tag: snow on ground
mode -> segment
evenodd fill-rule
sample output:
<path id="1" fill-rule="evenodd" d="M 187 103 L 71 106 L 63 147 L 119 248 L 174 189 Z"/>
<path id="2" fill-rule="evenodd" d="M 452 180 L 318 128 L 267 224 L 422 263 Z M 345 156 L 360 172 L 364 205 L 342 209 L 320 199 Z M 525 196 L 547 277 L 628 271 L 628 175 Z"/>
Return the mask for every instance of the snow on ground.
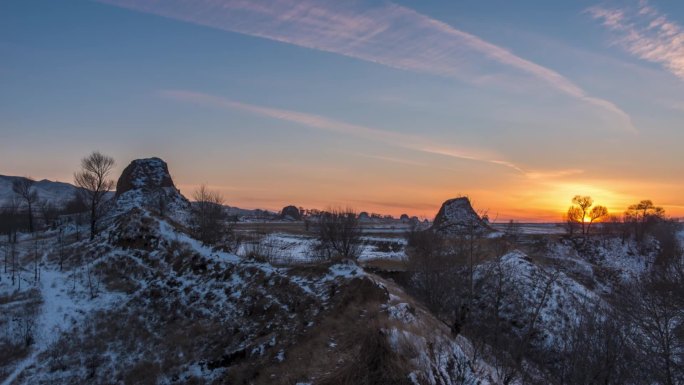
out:
<path id="1" fill-rule="evenodd" d="M 376 224 L 378 225 L 372 225 L 364 224 L 361 228 L 362 233 L 371 234 L 400 234 L 405 233 L 411 229 L 409 225 L 398 223 L 400 224 L 384 225 Z"/>
<path id="2" fill-rule="evenodd" d="M 339 263 L 329 267 L 329 273 L 320 280 L 324 282 L 338 277 L 351 278 L 361 277 L 366 275 L 363 269 L 357 265 L 352 263 L 348 264 L 343 263 Z"/>
<path id="3" fill-rule="evenodd" d="M 182 232 L 178 231 L 171 225 L 167 221 L 158 219 L 159 227 L 159 231 L 162 238 L 169 240 L 175 240 L 187 244 L 200 254 L 206 257 L 213 257 L 218 260 L 231 262 L 235 263 L 241 260 L 240 258 L 233 254 L 214 250 L 210 247 L 204 245 L 199 241 Z"/>
<path id="4" fill-rule="evenodd" d="M 88 315 L 96 310 L 112 307 L 124 299 L 122 295 L 103 292 L 98 292 L 97 296 L 93 298 L 89 290 L 78 277 L 74 272 L 59 271 L 59 266 L 43 265 L 40 272 L 40 280 L 38 286 L 42 300 L 38 315 L 35 321 L 34 338 L 35 342 L 28 357 L 19 363 L 1 385 L 9 385 L 28 367 L 35 363 L 36 357 L 42 352 L 48 349 L 58 338 L 64 332 L 71 329 Z"/>
<path id="5" fill-rule="evenodd" d="M 72 199 L 77 189 L 76 187 L 70 184 L 56 181 L 42 180 L 34 182 L 33 189 L 37 193 L 41 200 L 47 201 L 58 206 L 62 206 Z M 23 178 L 21 177 L 0 175 L 0 202 L 6 202 L 15 197 L 16 195 L 12 189 L 12 181 Z"/>
<path id="6" fill-rule="evenodd" d="M 522 308 L 525 315 L 504 313 L 504 317 L 528 319 L 533 315 L 537 307 L 541 304 L 537 323 L 543 332 L 539 337 L 541 342 L 545 347 L 550 348 L 557 346 L 562 342 L 564 331 L 569 330 L 569 324 L 579 319 L 579 305 L 585 303 L 595 303 L 600 301 L 599 297 L 593 292 L 561 271 L 550 269 L 545 269 L 533 262 L 527 255 L 520 251 L 513 251 L 501 257 L 499 261 L 506 285 L 506 292 L 510 295 L 515 291 L 517 297 L 526 305 Z M 479 270 L 485 268 L 487 264 L 478 267 L 478 277 L 482 274 Z M 495 291 L 490 289 L 487 293 L 492 293 Z"/>
<path id="7" fill-rule="evenodd" d="M 566 229 L 564 228 L 562 224 L 554 223 L 515 223 L 516 229 L 522 234 L 530 235 L 539 234 L 562 234 L 566 233 Z M 511 226 L 507 223 L 491 223 L 490 226 L 496 230 L 503 232 L 507 231 Z"/>
<path id="8" fill-rule="evenodd" d="M 597 268 L 611 270 L 617 272 L 622 280 L 627 281 L 635 279 L 645 272 L 653 262 L 655 257 L 653 253 L 646 255 L 639 251 L 638 246 L 632 241 L 624 241 L 619 238 L 605 238 L 599 240 L 595 240 L 579 249 L 569 242 L 552 244 L 547 257 L 563 261 L 567 268 L 568 262 L 576 265 L 569 267 L 571 272 L 580 274 L 594 280 L 594 273 Z"/>
<path id="9" fill-rule="evenodd" d="M 273 233 L 265 236 L 256 245 L 252 243 L 247 243 L 241 244 L 237 254 L 240 255 L 245 255 L 256 248 L 261 253 L 266 254 L 265 256 L 274 263 L 305 263 L 313 261 L 317 259 L 314 253 L 315 240 L 313 238 L 304 236 L 278 233 Z"/>
<path id="10" fill-rule="evenodd" d="M 457 384 L 482 385 L 497 383 L 494 372 L 488 367 L 471 361 L 466 351 L 472 349 L 470 343 L 464 337 L 453 339 L 447 327 L 441 322 L 432 317 L 428 312 L 398 289 L 392 282 L 383 280 L 376 283 L 388 291 L 389 299 L 382 307 L 390 321 L 390 327 L 384 330 L 392 350 L 408 357 L 409 366 L 413 369 L 409 374 L 409 378 L 413 384 L 446 384 L 453 385 Z M 430 331 L 422 334 L 421 331 Z"/>
<path id="11" fill-rule="evenodd" d="M 258 245 L 251 243 L 246 243 L 242 244 L 236 254 L 241 255 L 247 255 L 251 250 L 258 249 L 259 252 L 265 254 L 266 258 L 275 263 L 289 264 L 290 263 L 306 263 L 313 262 L 320 259 L 315 253 L 316 240 L 308 236 L 279 233 L 272 233 L 265 236 L 259 241 Z M 362 236 L 363 246 L 358 260 L 365 261 L 379 259 L 383 259 L 402 260 L 406 258 L 404 250 L 406 244 L 406 240 L 402 238 L 383 237 L 375 235 L 376 236 Z"/>

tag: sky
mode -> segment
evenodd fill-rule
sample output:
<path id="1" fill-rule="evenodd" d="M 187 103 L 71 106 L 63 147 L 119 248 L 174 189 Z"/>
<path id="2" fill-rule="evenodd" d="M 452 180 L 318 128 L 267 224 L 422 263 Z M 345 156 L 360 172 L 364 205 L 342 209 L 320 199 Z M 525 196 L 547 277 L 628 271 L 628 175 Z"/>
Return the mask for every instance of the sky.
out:
<path id="1" fill-rule="evenodd" d="M 276 210 L 290 204 L 312 208 L 349 207 L 362 211 L 433 218 L 443 200 L 464 195 L 493 220 L 559 221 L 574 195 L 589 195 L 616 215 L 641 199 L 650 199 L 674 216 L 684 216 L 684 2 L 662 0 L 598 1 L 493 1 L 229 0 L 72 0 L 68 1 L 4 0 L 0 3 L 0 173 L 71 182 L 80 159 L 95 149 L 116 158 L 115 178 L 132 159 L 158 156 L 165 160 L 179 189 L 188 197 L 201 183 L 221 192 L 230 206 Z"/>

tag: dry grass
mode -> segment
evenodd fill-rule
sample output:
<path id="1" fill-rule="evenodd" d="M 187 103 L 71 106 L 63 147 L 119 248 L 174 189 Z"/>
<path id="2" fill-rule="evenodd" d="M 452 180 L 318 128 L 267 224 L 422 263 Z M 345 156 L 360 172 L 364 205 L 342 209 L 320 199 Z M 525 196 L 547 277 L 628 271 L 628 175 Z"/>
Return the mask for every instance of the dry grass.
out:
<path id="1" fill-rule="evenodd" d="M 242 234 L 255 234 L 263 236 L 264 235 L 274 233 L 280 233 L 298 235 L 310 235 L 311 233 L 307 231 L 303 222 L 254 222 L 256 223 L 248 222 L 239 222 L 235 224 L 235 232 Z"/>
<path id="2" fill-rule="evenodd" d="M 28 354 L 34 341 L 35 326 L 35 319 L 42 300 L 40 293 L 37 289 L 30 289 L 30 290 L 8 294 L 0 297 L 0 380 L 12 370 L 13 364 L 25 358 Z"/>
<path id="3" fill-rule="evenodd" d="M 281 346 L 284 352 L 284 361 L 280 362 L 275 358 L 275 353 L 263 359 L 251 360 L 231 368 L 229 375 L 223 383 L 230 384 L 294 384 L 313 380 L 317 383 L 334 384 L 369 384 L 396 383 L 401 384 L 406 375 L 400 362 L 395 361 L 395 356 L 388 345 L 386 337 L 382 333 L 382 324 L 377 320 L 385 318 L 380 314 L 380 304 L 385 303 L 388 298 L 386 291 L 367 278 L 360 278 L 343 283 L 341 287 L 330 286 L 331 297 L 328 309 L 314 319 L 311 327 L 303 330 L 287 343 L 287 346 Z M 300 266 L 292 269 L 306 271 L 307 267 Z M 306 324 L 308 320 L 303 319 L 299 321 Z"/>
<path id="4" fill-rule="evenodd" d="M 375 259 L 367 261 L 361 263 L 366 268 L 372 270 L 377 270 L 393 272 L 401 272 L 407 270 L 407 262 L 402 260 L 392 259 Z"/>
<path id="5" fill-rule="evenodd" d="M 347 360 L 329 375 L 322 378 L 319 384 L 324 385 L 394 385 L 411 384 L 405 372 L 407 364 L 402 358 L 393 351 L 383 330 L 378 323 L 371 322 L 355 336 L 359 344 L 352 359 Z"/>
<path id="6" fill-rule="evenodd" d="M 296 235 L 312 235 L 312 231 L 307 231 L 304 222 L 237 222 L 234 229 L 238 234 L 248 236 L 254 234 L 261 235 L 261 236 L 273 233 L 278 233 Z M 377 236 L 385 238 L 401 239 L 405 237 L 405 233 L 398 230 L 409 229 L 404 225 L 390 225 L 378 228 L 376 224 L 360 223 L 363 236 Z"/>
<path id="7" fill-rule="evenodd" d="M 0 341 L 0 381 L 10 373 L 13 368 L 13 365 L 23 359 L 26 358 L 31 348 L 20 342 L 4 342 Z"/>

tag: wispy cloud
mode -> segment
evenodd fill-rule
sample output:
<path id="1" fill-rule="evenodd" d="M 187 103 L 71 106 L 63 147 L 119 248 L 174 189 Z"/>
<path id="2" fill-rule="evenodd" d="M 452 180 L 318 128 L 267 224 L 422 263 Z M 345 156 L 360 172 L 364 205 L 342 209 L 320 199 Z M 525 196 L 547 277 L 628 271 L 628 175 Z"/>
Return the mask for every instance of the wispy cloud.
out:
<path id="1" fill-rule="evenodd" d="M 631 54 L 645 60 L 660 64 L 669 71 L 684 81 L 684 28 L 675 22 L 669 19 L 667 15 L 661 12 L 649 4 L 648 0 L 640 0 L 637 6 L 624 8 L 607 8 L 603 6 L 595 6 L 587 9 L 587 13 L 615 34 L 615 43 L 621 46 Z"/>
<path id="2" fill-rule="evenodd" d="M 351 155 L 372 159 L 379 160 L 387 162 L 400 164 L 405 165 L 425 167 L 430 167 L 430 165 L 426 163 L 422 162 L 415 161 L 408 159 L 381 155 L 361 154 L 354 153 Z"/>
<path id="3" fill-rule="evenodd" d="M 159 96 L 179 101 L 208 106 L 243 111 L 262 116 L 294 123 L 314 129 L 349 135 L 415 151 L 459 159 L 493 164 L 511 169 L 529 178 L 536 179 L 550 179 L 580 173 L 582 170 L 559 170 L 545 171 L 527 170 L 507 160 L 503 160 L 492 151 L 481 149 L 466 149 L 449 146 L 429 140 L 421 136 L 401 133 L 344 122 L 317 115 L 295 111 L 254 105 L 204 93 L 184 90 L 164 90 L 159 92 Z M 374 156 L 378 159 L 417 165 L 423 165 L 422 163 L 381 156 Z"/>
<path id="4" fill-rule="evenodd" d="M 554 179 L 559 178 L 576 175 L 584 173 L 584 170 L 578 169 L 566 169 L 568 170 L 545 171 L 528 171 L 526 174 L 527 177 L 531 179 Z"/>
<path id="5" fill-rule="evenodd" d="M 363 205 L 383 207 L 390 208 L 407 209 L 419 211 L 435 211 L 435 212 L 439 209 L 439 205 L 435 205 L 434 203 L 426 203 L 404 202 L 393 202 L 374 200 L 353 200 L 353 202 Z"/>
<path id="6" fill-rule="evenodd" d="M 95 0 L 100 2 L 197 24 L 343 55 L 395 68 L 437 75 L 477 84 L 496 84 L 503 87 L 513 76 L 515 85 L 520 87 L 534 81 L 616 116 L 627 130 L 634 131 L 630 117 L 612 102 L 591 95 L 558 72 L 520 57 L 501 47 L 408 8 L 390 3 L 362 8 L 359 2 L 330 0 L 273 0 L 263 1 L 241 0 Z"/>
<path id="7" fill-rule="evenodd" d="M 401 133 L 344 122 L 317 115 L 294 111 L 260 106 L 239 102 L 222 97 L 198 92 L 183 90 L 164 90 L 159 92 L 162 97 L 197 104 L 244 111 L 254 114 L 299 124 L 310 128 L 354 136 L 416 151 L 447 156 L 460 159 L 485 162 L 503 165 L 517 170 L 521 169 L 511 163 L 500 161 L 493 157 L 493 152 L 480 149 L 461 149 L 454 147 L 448 147 L 419 136 Z"/>

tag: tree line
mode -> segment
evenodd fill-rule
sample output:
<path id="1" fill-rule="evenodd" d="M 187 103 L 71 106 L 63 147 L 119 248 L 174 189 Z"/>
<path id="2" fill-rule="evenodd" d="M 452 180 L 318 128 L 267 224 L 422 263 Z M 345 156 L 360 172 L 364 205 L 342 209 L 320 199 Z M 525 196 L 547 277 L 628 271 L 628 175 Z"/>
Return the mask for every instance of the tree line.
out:
<path id="1" fill-rule="evenodd" d="M 107 212 L 111 203 L 107 197 L 115 183 L 109 178 L 115 163 L 113 158 L 95 151 L 81 160 L 81 167 L 74 175 L 74 183 L 77 188 L 73 197 L 62 207 L 58 207 L 52 202 L 42 199 L 35 187 L 35 181 L 32 177 L 17 178 L 12 183 L 13 196 L 5 202 L 0 213 L 0 230 L 7 235 L 11 242 L 16 241 L 17 231 L 27 231 L 31 233 L 37 230 L 37 219 L 41 220 L 44 228 L 55 226 L 60 218 L 66 216 L 78 215 L 77 222 L 81 220 L 80 214 L 87 213 L 87 219 L 90 225 L 90 240 L 95 237 L 99 229 L 98 225 Z"/>
<path id="2" fill-rule="evenodd" d="M 579 196 L 574 199 L 567 218 L 575 228 L 570 241 L 581 258 L 592 247 L 602 243 L 602 239 L 619 239 L 630 244 L 653 243 L 657 246 L 659 262 L 648 267 L 640 276 L 629 279 L 611 279 L 600 267 L 592 273 L 594 284 L 611 285 L 611 290 L 599 298 L 570 298 L 571 303 L 557 304 L 569 315 L 555 339 L 560 343 L 551 346 L 544 343 L 549 320 L 542 322 L 541 311 L 557 300 L 552 298 L 562 289 L 563 264 L 545 256 L 554 250 L 545 243 L 529 245 L 518 242 L 523 238 L 513 221 L 500 237 L 490 238 L 483 234 L 465 231 L 447 236 L 433 231 L 412 231 L 407 234 L 407 272 L 396 275 L 395 280 L 451 328 L 454 335 L 464 334 L 472 343 L 472 358 L 484 358 L 504 383 L 583 385 L 588 384 L 670 384 L 684 384 L 684 252 L 676 237 L 681 228 L 677 222 L 667 217 L 664 210 L 647 199 L 629 206 L 615 228 L 605 208 L 593 206 L 591 197 Z M 536 268 L 520 276 L 513 272 L 502 257 L 517 248 L 527 248 L 530 254 L 523 256 Z M 531 255 L 545 262 L 530 259 Z"/>
<path id="3" fill-rule="evenodd" d="M 645 199 L 629 206 L 622 215 L 611 215 L 606 207 L 601 205 L 594 205 L 594 200 L 589 196 L 576 195 L 572 200 L 572 204 L 567 211 L 564 217 L 567 232 L 571 235 L 578 234 L 587 235 L 591 233 L 609 233 L 615 235 L 630 236 L 640 242 L 656 228 L 663 223 L 669 220 L 666 216 L 663 208 L 654 204 L 652 200 Z"/>

